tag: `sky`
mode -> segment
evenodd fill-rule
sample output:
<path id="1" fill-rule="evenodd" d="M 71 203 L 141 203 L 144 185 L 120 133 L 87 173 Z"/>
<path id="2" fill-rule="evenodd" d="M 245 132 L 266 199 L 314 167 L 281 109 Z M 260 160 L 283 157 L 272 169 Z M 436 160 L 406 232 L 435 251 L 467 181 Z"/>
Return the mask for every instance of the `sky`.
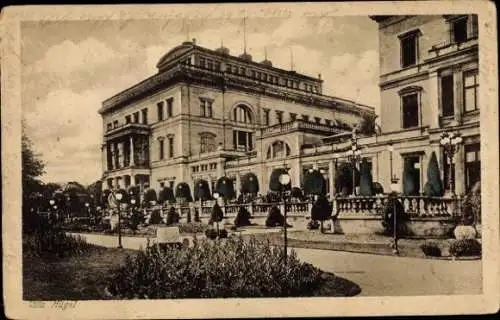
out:
<path id="1" fill-rule="evenodd" d="M 219 48 L 222 42 L 234 56 L 241 54 L 244 48 L 242 19 L 150 20 L 43 21 L 25 22 L 21 25 L 22 83 L 22 109 L 26 133 L 33 142 L 34 148 L 46 165 L 42 181 L 64 183 L 72 180 L 88 185 L 102 176 L 101 165 L 102 120 L 97 112 L 104 100 L 117 93 L 156 73 L 156 63 L 167 52 L 187 39 L 195 38 L 198 45 L 211 49 Z M 377 24 L 366 16 L 337 17 L 246 18 L 247 51 L 255 61 L 263 61 L 266 49 L 268 58 L 277 67 L 290 70 L 292 52 L 294 69 L 298 72 L 317 77 L 319 73 L 324 81 L 323 94 L 349 99 L 375 107 L 378 114 L 380 95 L 378 85 L 379 68 Z"/>

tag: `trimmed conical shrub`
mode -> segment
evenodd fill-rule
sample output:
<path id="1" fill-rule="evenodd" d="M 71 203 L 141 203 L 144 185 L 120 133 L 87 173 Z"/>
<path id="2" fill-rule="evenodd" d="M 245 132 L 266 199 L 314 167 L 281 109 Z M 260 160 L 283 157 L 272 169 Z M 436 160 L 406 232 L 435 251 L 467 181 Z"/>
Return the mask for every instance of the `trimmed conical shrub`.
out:
<path id="1" fill-rule="evenodd" d="M 311 210 L 311 219 L 314 220 L 321 221 L 321 232 L 323 232 L 323 221 L 327 220 L 331 217 L 332 211 L 332 206 L 328 200 L 323 196 L 319 196 L 319 197 L 314 203 Z"/>
<path id="2" fill-rule="evenodd" d="M 424 192 L 426 196 L 440 197 L 443 196 L 444 192 L 443 184 L 440 177 L 440 172 L 438 163 L 436 155 L 434 151 L 433 151 L 430 158 L 429 163 L 427 170 L 427 182 L 424 189 Z"/>
<path id="3" fill-rule="evenodd" d="M 188 184 L 184 182 L 177 184 L 177 186 L 175 192 L 175 197 L 185 199 L 183 200 L 189 202 L 193 201 L 193 197 L 192 199 L 190 188 Z"/>
<path id="4" fill-rule="evenodd" d="M 246 174 L 241 177 L 241 184 L 240 193 L 243 194 L 251 194 L 256 195 L 259 191 L 259 185 L 257 176 L 253 173 L 252 174 L 251 172 Z"/>
<path id="5" fill-rule="evenodd" d="M 195 201 L 200 201 L 198 200 L 204 201 L 211 200 L 211 195 L 210 191 L 209 184 L 206 180 L 202 179 L 200 179 L 195 183 L 194 190 L 194 197 Z"/>
<path id="6" fill-rule="evenodd" d="M 372 196 L 373 194 L 373 181 L 372 176 L 369 165 L 365 157 L 361 162 L 360 167 L 360 187 L 359 191 L 361 196 Z"/>

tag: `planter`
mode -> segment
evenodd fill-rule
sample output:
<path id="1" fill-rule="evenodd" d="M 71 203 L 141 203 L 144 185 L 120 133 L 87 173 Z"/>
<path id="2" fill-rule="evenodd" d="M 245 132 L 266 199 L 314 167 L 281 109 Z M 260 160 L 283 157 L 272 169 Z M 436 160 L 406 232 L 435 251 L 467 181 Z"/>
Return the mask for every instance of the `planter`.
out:
<path id="1" fill-rule="evenodd" d="M 457 240 L 468 239 L 475 239 L 477 234 L 476 229 L 472 226 L 470 226 L 460 225 L 456 227 L 454 231 L 454 235 Z"/>

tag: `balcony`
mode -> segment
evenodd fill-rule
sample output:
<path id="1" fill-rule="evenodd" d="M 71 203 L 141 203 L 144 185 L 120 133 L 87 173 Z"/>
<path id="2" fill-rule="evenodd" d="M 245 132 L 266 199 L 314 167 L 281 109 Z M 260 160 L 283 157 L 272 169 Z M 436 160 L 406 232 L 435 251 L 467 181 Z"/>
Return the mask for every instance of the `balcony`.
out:
<path id="1" fill-rule="evenodd" d="M 478 39 L 477 35 L 473 35 L 464 41 L 460 42 L 455 42 L 451 40 L 445 40 L 438 43 L 434 45 L 428 50 L 429 54 L 434 53 L 434 56 L 429 57 L 426 61 L 435 59 L 439 57 L 448 55 L 453 53 L 467 50 L 478 46 Z"/>
<path id="2" fill-rule="evenodd" d="M 346 131 L 339 127 L 333 126 L 329 126 L 325 124 L 320 124 L 303 120 L 296 120 L 294 121 L 274 125 L 261 129 L 261 135 L 263 137 L 277 134 L 281 134 L 298 131 L 299 132 L 303 132 L 319 134 L 324 135 L 332 135 L 342 133 Z"/>
<path id="3" fill-rule="evenodd" d="M 114 139 L 119 137 L 126 136 L 132 134 L 145 135 L 149 135 L 150 131 L 150 128 L 148 124 L 134 123 L 128 123 L 108 130 L 104 133 L 104 137 L 106 141 Z"/>

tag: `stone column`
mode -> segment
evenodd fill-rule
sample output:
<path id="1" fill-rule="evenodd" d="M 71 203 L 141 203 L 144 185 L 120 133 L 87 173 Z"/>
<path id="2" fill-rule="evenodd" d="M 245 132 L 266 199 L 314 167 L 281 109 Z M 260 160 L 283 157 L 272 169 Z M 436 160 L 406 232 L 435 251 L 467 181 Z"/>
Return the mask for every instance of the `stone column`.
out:
<path id="1" fill-rule="evenodd" d="M 135 175 L 131 174 L 130 177 L 130 184 L 131 186 L 135 186 L 136 185 L 135 182 Z"/>
<path id="2" fill-rule="evenodd" d="M 119 163 L 119 165 L 121 168 L 124 167 L 124 142 L 119 142 L 118 145 Z"/>
<path id="3" fill-rule="evenodd" d="M 430 128 L 439 128 L 440 107 L 440 98 L 438 92 L 438 88 L 440 87 L 438 73 L 433 71 L 429 76 L 429 80 L 428 80 L 430 84 L 428 88 L 428 105 L 429 109 L 425 112 L 422 110 L 423 115 L 427 112 L 431 119 L 422 119 L 424 123 L 428 121 Z M 422 125 L 424 124 L 419 124 Z"/>
<path id="4" fill-rule="evenodd" d="M 329 189 L 330 199 L 333 199 L 336 192 L 335 187 L 335 182 L 336 168 L 335 161 L 337 160 L 330 160 L 329 163 L 329 172 L 328 170 L 329 178 Z"/>
<path id="5" fill-rule="evenodd" d="M 103 172 L 108 170 L 107 155 L 107 145 L 105 142 L 102 146 L 102 170 Z"/>
<path id="6" fill-rule="evenodd" d="M 463 86 L 462 71 L 459 66 L 453 69 L 453 78 L 455 91 L 454 96 L 454 119 L 459 123 L 461 122 L 463 106 Z"/>
<path id="7" fill-rule="evenodd" d="M 462 195 L 465 191 L 465 172 L 464 153 L 465 153 L 464 149 L 464 145 L 459 145 L 458 147 L 458 151 L 455 155 L 454 159 L 455 169 L 455 179 L 454 181 L 455 189 L 454 191 L 456 195 Z"/>
<path id="8" fill-rule="evenodd" d="M 135 165 L 134 156 L 134 143 L 133 138 L 134 137 L 130 136 L 130 160 L 129 164 L 130 166 L 134 166 Z"/>
<path id="9" fill-rule="evenodd" d="M 294 161 L 293 166 L 293 176 L 291 177 L 292 179 L 291 181 L 292 187 L 295 186 L 300 187 L 301 179 L 301 165 L 300 158 L 298 158 Z"/>
<path id="10" fill-rule="evenodd" d="M 218 161 L 217 168 L 217 179 L 223 176 L 224 176 L 224 167 L 225 163 L 224 159 L 222 159 Z"/>

